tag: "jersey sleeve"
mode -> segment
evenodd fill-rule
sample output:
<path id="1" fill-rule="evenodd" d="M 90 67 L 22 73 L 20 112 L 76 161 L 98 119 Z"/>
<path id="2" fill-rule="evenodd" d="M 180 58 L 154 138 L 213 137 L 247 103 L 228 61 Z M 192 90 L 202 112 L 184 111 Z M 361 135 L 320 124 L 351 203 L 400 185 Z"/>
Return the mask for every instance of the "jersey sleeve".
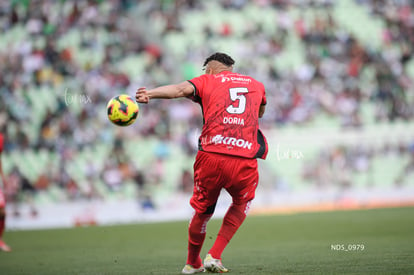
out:
<path id="1" fill-rule="evenodd" d="M 202 94 L 207 81 L 207 75 L 202 75 L 187 81 L 194 86 L 194 92 L 192 95 L 188 96 L 188 98 L 196 102 L 201 102 L 201 98 L 203 97 L 203 94 Z"/>

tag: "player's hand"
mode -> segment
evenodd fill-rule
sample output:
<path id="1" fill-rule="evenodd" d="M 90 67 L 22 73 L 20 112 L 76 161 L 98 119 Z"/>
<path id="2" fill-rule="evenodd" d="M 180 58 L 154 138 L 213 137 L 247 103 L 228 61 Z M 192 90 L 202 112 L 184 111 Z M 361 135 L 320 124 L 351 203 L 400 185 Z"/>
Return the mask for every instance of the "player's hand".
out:
<path id="1" fill-rule="evenodd" d="M 144 103 L 146 104 L 148 103 L 150 98 L 145 87 L 142 87 L 138 89 L 136 93 L 136 102 L 140 103 Z"/>

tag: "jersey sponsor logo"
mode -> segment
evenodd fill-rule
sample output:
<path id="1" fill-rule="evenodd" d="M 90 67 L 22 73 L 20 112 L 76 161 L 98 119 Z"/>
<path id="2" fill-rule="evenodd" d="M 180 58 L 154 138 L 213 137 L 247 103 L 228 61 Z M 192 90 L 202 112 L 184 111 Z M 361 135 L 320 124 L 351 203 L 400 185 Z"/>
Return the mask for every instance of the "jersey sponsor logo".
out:
<path id="1" fill-rule="evenodd" d="M 233 117 L 224 117 L 223 119 L 223 123 L 226 124 L 232 124 L 241 125 L 245 125 L 244 119 L 243 118 Z"/>
<path id="2" fill-rule="evenodd" d="M 228 81 L 237 82 L 243 82 L 250 83 L 252 80 L 250 78 L 242 77 L 232 77 L 222 76 L 221 82 L 223 83 Z"/>
<path id="3" fill-rule="evenodd" d="M 246 148 L 250 150 L 252 149 L 252 143 L 247 141 L 243 139 L 239 139 L 232 137 L 225 137 L 219 134 L 220 135 L 217 135 L 212 138 L 212 142 L 215 144 L 222 144 L 235 146 L 241 148 L 246 149 Z"/>
<path id="4" fill-rule="evenodd" d="M 222 83 L 228 81 L 230 81 L 230 78 L 228 77 L 223 76 L 221 81 Z"/>

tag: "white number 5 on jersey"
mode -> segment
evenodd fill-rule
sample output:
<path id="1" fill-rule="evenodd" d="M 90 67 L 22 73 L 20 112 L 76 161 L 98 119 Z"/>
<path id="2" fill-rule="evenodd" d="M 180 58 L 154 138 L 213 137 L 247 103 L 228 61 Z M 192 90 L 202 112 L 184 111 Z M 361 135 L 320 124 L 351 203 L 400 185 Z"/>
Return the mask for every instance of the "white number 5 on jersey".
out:
<path id="1" fill-rule="evenodd" d="M 239 101 L 237 107 L 234 107 L 233 104 L 232 104 L 227 107 L 226 111 L 231 114 L 240 114 L 244 113 L 246 106 L 246 98 L 244 94 L 248 93 L 248 89 L 245 87 L 239 87 L 235 88 L 230 88 L 229 91 L 230 95 L 230 99 L 234 102 Z"/>

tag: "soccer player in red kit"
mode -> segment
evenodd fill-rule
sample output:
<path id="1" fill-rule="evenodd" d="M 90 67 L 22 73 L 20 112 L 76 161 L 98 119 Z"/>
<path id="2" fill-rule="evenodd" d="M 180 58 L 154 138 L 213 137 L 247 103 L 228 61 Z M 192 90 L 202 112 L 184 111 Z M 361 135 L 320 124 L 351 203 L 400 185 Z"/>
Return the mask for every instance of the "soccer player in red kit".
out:
<path id="1" fill-rule="evenodd" d="M 223 251 L 246 217 L 250 203 L 255 196 L 255 192 L 258 182 L 258 171 L 257 158 L 265 158 L 267 154 L 267 142 L 259 129 L 258 118 L 264 115 L 266 100 L 264 85 L 252 77 L 232 72 L 234 61 L 231 57 L 223 53 L 215 53 L 205 60 L 205 74 L 179 84 L 162 86 L 154 89 L 139 88 L 136 94 L 136 100 L 140 103 L 148 103 L 151 98 L 163 98 L 167 99 L 185 97 L 189 98 L 201 105 L 204 121 L 202 132 L 199 139 L 199 148 L 194 165 L 194 188 L 190 203 L 195 211 L 189 225 L 188 248 L 187 262 L 182 271 L 184 275 L 207 271 L 218 273 L 229 272 L 222 264 L 221 257 Z M 206 226 L 214 211 L 220 192 L 224 188 L 232 197 L 232 203 L 225 216 L 215 242 L 202 263 L 200 253 L 206 234 Z"/>
<path id="2" fill-rule="evenodd" d="M 5 207 L 6 203 L 5 198 L 3 191 L 4 186 L 5 188 L 6 182 L 6 178 L 3 172 L 2 168 L 2 164 L 1 155 L 3 151 L 4 143 L 4 139 L 2 134 L 0 132 L 0 179 L 1 177 L 2 187 L 0 184 L 0 250 L 4 251 L 5 252 L 10 252 L 11 248 L 4 242 L 2 238 L 5 227 L 5 220 L 6 216 Z"/>

